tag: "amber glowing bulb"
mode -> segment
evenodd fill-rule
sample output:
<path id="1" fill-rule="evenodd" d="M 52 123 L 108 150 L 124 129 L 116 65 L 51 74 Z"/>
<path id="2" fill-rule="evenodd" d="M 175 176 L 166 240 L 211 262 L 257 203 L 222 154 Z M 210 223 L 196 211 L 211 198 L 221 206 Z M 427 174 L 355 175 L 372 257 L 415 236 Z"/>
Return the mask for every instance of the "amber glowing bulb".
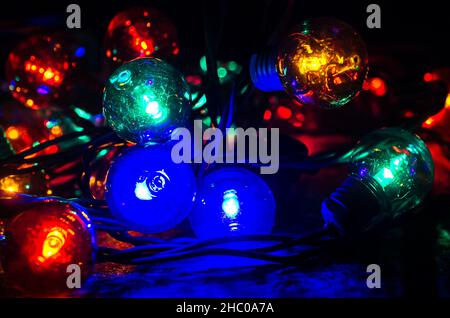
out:
<path id="1" fill-rule="evenodd" d="M 303 104 L 309 104 L 318 105 L 325 108 L 336 108 L 348 103 L 361 89 L 368 70 L 368 62 L 366 46 L 356 31 L 349 25 L 341 21 L 328 18 L 308 20 L 295 27 L 282 42 L 275 53 L 269 53 L 253 56 L 250 65 L 250 71 L 253 83 L 259 89 L 263 91 L 285 91 Z"/>

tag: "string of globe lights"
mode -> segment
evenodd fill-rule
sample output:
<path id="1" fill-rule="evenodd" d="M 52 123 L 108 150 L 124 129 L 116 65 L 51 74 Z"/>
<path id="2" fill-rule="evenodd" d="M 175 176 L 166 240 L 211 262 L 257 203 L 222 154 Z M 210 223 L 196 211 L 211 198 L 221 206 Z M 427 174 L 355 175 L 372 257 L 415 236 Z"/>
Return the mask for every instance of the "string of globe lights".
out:
<path id="1" fill-rule="evenodd" d="M 336 19 L 312 19 L 295 26 L 275 49 L 271 48 L 253 55 L 246 70 L 235 62 L 219 62 L 214 57 L 210 35 L 206 36 L 207 52 L 200 62 L 202 74 L 184 75 L 168 62 L 180 52 L 176 31 L 169 19 L 155 9 L 135 8 L 120 13 L 112 19 L 105 38 L 106 56 L 116 67 L 104 84 L 103 115 L 95 115 L 73 104 L 70 109 L 77 120 L 64 132 L 60 117 L 46 119 L 47 136 L 38 141 L 19 141 L 20 137 L 34 134 L 18 126 L 4 128 L 0 161 L 0 178 L 5 185 L 0 193 L 2 228 L 0 236 L 4 249 L 3 266 L 8 279 L 14 287 L 28 291 L 51 285 L 60 288 L 65 286 L 66 269 L 69 264 L 78 264 L 83 270 L 83 278 L 89 277 L 95 263 L 106 262 L 137 265 L 148 265 L 214 255 L 229 256 L 293 266 L 344 247 L 350 237 L 359 236 L 418 207 L 431 189 L 433 181 L 433 161 L 427 146 L 414 132 L 431 120 L 429 116 L 417 118 L 406 126 L 380 129 L 366 135 L 352 148 L 310 156 L 293 158 L 280 164 L 281 169 L 311 171 L 338 164 L 348 164 L 350 173 L 341 185 L 323 201 L 321 212 L 326 226 L 298 236 L 272 234 L 276 205 L 271 189 L 253 170 L 261 165 L 242 164 L 236 166 L 175 163 L 171 159 L 171 134 L 179 127 L 188 127 L 191 118 L 202 118 L 205 126 L 223 130 L 236 123 L 238 110 L 245 108 L 247 99 L 257 90 L 265 92 L 285 91 L 290 98 L 304 105 L 329 109 L 343 107 L 363 89 L 383 94 L 385 82 L 367 79 L 368 57 L 364 42 L 352 27 Z M 50 36 L 35 36 L 17 46 L 8 57 L 7 78 L 12 96 L 32 111 L 47 113 L 51 105 L 72 88 L 67 78 L 81 65 L 86 49 Z M 61 197 L 48 190 L 40 196 L 27 194 L 25 188 L 33 182 L 21 176 L 40 175 L 49 182 L 57 175 L 75 175 L 64 182 L 76 182 L 80 188 L 75 197 Z M 122 249 L 97 245 L 96 232 L 104 232 L 128 246 Z M 171 231 L 185 220 L 189 221 L 194 235 L 186 236 Z M 446 89 L 436 88 L 440 94 L 430 107 L 438 112 L 445 105 Z M 90 129 L 80 129 L 80 122 L 90 124 Z M 436 83 L 427 76 L 426 82 Z M 163 60 L 153 56 L 167 56 Z"/>

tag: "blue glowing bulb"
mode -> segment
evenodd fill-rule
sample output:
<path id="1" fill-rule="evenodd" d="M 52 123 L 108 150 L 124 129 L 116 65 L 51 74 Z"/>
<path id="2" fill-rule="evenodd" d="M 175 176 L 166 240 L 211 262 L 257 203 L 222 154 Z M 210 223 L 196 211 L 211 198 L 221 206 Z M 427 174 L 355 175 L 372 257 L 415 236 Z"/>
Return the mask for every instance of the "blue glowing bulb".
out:
<path id="1" fill-rule="evenodd" d="M 114 216 L 125 223 L 132 229 L 145 233 L 156 233 L 171 229 L 187 217 L 192 207 L 196 190 L 196 183 L 192 167 L 188 164 L 183 163 L 177 164 L 171 160 L 171 145 L 154 145 L 145 147 L 134 146 L 115 160 L 108 173 L 105 197 L 109 207 Z"/>
<path id="2" fill-rule="evenodd" d="M 204 239 L 237 235 L 252 234 L 269 234 L 273 228 L 275 213 L 275 201 L 272 192 L 266 183 L 257 175 L 247 170 L 240 168 L 221 168 L 206 175 L 199 183 L 198 195 L 190 216 L 190 221 L 193 229 L 198 237 Z"/>

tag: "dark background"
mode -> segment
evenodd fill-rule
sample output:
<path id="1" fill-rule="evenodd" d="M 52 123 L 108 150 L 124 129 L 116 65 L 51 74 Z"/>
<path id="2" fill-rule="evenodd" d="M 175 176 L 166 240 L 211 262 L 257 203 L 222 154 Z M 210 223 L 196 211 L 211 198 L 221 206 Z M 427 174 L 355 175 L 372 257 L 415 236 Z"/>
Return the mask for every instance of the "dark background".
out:
<path id="1" fill-rule="evenodd" d="M 375 1 L 381 6 L 382 18 L 382 29 L 367 29 L 366 24 L 366 7 L 373 1 L 290 1 L 284 0 L 276 1 L 254 0 L 204 1 L 156 0 L 151 1 L 75 1 L 81 6 L 82 16 L 82 30 L 94 33 L 101 44 L 109 20 L 118 12 L 134 5 L 152 6 L 161 10 L 171 17 L 178 28 L 181 51 L 181 60 L 189 61 L 190 59 L 198 61 L 198 57 L 204 54 L 204 42 L 202 24 L 202 7 L 207 7 L 212 21 L 218 24 L 221 18 L 224 22 L 223 31 L 218 52 L 218 59 L 233 58 L 237 60 L 246 60 L 255 48 L 259 48 L 270 32 L 282 20 L 286 20 L 286 26 L 290 27 L 303 20 L 312 17 L 329 16 L 341 19 L 347 22 L 360 32 L 368 45 L 369 53 L 393 49 L 401 45 L 410 45 L 412 50 L 420 48 L 424 56 L 413 64 L 417 67 L 439 65 L 448 60 L 448 12 L 443 1 L 428 1 L 419 3 L 411 1 Z M 64 29 L 67 15 L 66 6 L 74 1 L 6 1 L 1 3 L 0 18 L 0 39 L 1 43 L 0 60 L 5 60 L 11 46 L 29 34 L 30 30 L 37 28 L 44 29 Z M 288 15 L 284 16 L 285 8 L 291 4 Z M 405 54 L 404 59 L 411 58 Z"/>

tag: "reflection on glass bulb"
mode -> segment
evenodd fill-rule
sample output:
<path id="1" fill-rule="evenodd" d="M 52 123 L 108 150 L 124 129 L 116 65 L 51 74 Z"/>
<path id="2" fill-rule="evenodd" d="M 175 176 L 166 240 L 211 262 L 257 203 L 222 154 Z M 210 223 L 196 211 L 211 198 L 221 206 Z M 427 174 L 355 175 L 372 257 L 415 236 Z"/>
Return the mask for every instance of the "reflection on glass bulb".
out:
<path id="1" fill-rule="evenodd" d="M 434 177 L 434 167 L 430 152 L 423 141 L 417 136 L 399 128 L 387 128 L 378 130 L 369 134 L 362 139 L 351 153 L 350 175 L 340 188 L 335 191 L 322 205 L 322 212 L 328 224 L 332 223 L 343 229 L 352 227 L 354 222 L 356 227 L 366 227 L 377 220 L 385 218 L 395 218 L 420 204 L 431 189 Z"/>
<path id="2" fill-rule="evenodd" d="M 156 174 L 150 178 L 148 175 L 148 171 L 144 171 L 144 175 L 139 178 L 135 188 L 135 194 L 138 199 L 145 200 L 151 200 L 157 197 L 157 193 L 165 188 L 166 182 L 170 180 L 169 176 L 164 172 L 164 168 L 163 170 L 156 171 Z"/>
<path id="3" fill-rule="evenodd" d="M 238 198 L 234 189 L 230 190 L 227 190 L 224 192 L 222 205 L 222 209 L 224 213 L 226 218 L 233 219 L 235 219 L 238 214 L 240 210 L 240 204 Z"/>
<path id="4" fill-rule="evenodd" d="M 333 19 L 315 19 L 306 21 L 292 30 L 279 47 L 277 55 L 261 56 L 252 56 L 251 69 L 252 80 L 256 87 L 264 91 L 275 91 L 284 90 L 302 103 L 317 105 L 327 108 L 333 108 L 341 106 L 350 101 L 361 89 L 367 73 L 367 54 L 365 44 L 357 33 L 348 25 L 341 21 Z"/>

